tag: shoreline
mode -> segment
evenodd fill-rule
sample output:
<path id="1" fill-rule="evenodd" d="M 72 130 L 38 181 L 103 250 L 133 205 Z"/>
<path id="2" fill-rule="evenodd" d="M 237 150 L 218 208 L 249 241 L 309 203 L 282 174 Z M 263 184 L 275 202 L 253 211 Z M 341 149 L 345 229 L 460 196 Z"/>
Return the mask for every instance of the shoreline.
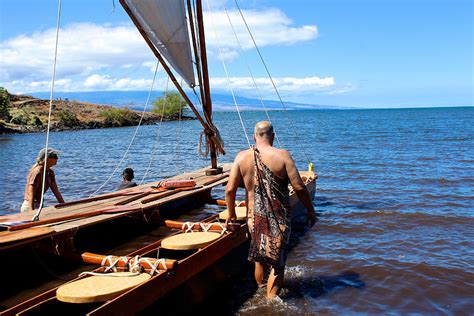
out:
<path id="1" fill-rule="evenodd" d="M 50 124 L 50 131 L 67 131 L 119 127 L 136 126 L 140 123 L 142 125 L 152 125 L 162 121 L 194 120 L 194 117 L 176 113 L 162 116 L 153 112 L 146 112 L 133 110 L 126 107 L 117 107 L 109 105 L 104 105 L 66 99 L 57 99 L 52 101 L 52 112 Z M 47 130 L 50 102 L 49 100 L 40 99 L 25 95 L 16 95 L 8 93 L 8 110 L 7 115 L 0 119 L 0 134 L 15 134 L 38 133 L 44 132 Z"/>

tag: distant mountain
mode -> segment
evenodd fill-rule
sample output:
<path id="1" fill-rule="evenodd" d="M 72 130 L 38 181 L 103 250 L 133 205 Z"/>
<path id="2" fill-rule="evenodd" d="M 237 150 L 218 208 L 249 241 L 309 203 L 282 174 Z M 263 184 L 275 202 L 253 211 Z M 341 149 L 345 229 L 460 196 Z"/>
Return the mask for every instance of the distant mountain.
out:
<path id="1" fill-rule="evenodd" d="M 148 91 L 95 91 L 93 92 L 54 92 L 54 98 L 56 99 L 80 101 L 103 105 L 112 105 L 118 107 L 123 107 L 127 106 L 132 109 L 137 110 L 142 110 L 148 96 Z M 218 111 L 235 111 L 235 106 L 232 96 L 221 94 L 213 94 L 213 108 Z M 290 110 L 313 109 L 349 109 L 349 107 L 345 107 L 325 105 L 306 104 L 302 103 L 285 102 L 285 107 Z M 262 106 L 259 99 L 235 96 L 240 110 L 262 110 Z M 279 101 L 269 100 L 264 100 L 265 107 L 269 110 L 280 110 L 284 108 Z M 36 92 L 30 94 L 34 97 L 44 99 L 49 99 L 50 92 Z M 149 106 L 151 109 L 151 103 L 159 97 L 163 95 L 163 91 L 154 91 L 151 96 Z"/>

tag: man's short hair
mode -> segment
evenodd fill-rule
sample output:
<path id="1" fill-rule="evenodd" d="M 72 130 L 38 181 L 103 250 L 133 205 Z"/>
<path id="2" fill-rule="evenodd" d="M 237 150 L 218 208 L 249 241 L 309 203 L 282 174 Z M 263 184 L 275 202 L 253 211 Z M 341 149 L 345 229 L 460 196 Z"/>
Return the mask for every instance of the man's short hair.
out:
<path id="1" fill-rule="evenodd" d="M 264 138 L 268 138 L 274 135 L 274 130 L 272 124 L 268 121 L 259 121 L 255 126 L 254 133 L 257 137 Z"/>

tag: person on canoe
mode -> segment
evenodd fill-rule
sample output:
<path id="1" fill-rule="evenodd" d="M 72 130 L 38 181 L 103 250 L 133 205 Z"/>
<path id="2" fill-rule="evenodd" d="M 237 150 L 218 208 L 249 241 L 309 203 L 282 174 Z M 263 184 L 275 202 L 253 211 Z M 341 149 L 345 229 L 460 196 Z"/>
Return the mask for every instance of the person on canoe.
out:
<path id="1" fill-rule="evenodd" d="M 248 257 L 249 261 L 255 262 L 255 279 L 259 287 L 265 287 L 264 280 L 267 271 L 271 268 L 270 274 L 268 278 L 266 294 L 269 299 L 279 294 L 283 283 L 287 245 L 289 241 L 291 225 L 291 208 L 289 202 L 288 184 L 291 183 L 296 194 L 307 210 L 308 222 L 311 228 L 316 220 L 314 208 L 309 194 L 291 156 L 288 151 L 272 147 L 274 138 L 273 126 L 267 121 L 262 121 L 256 124 L 253 137 L 256 145 L 239 153 L 236 157 L 231 170 L 226 190 L 226 200 L 229 212 L 229 218 L 227 222 L 235 220 L 236 216 L 234 207 L 236 192 L 242 182 L 246 190 L 247 220 L 251 238 L 251 243 Z"/>
<path id="2" fill-rule="evenodd" d="M 39 207 L 41 201 L 44 171 L 45 161 L 45 150 L 44 148 L 40 150 L 36 159 L 36 163 L 31 168 L 27 176 L 26 187 L 25 185 L 24 201 L 21 208 L 21 212 L 25 212 L 30 211 Z M 46 165 L 46 177 L 44 189 L 44 194 L 50 187 L 59 203 L 64 203 L 64 200 L 58 188 L 55 178 L 54 172 L 51 168 L 58 163 L 58 151 L 52 148 L 48 148 L 48 151 Z"/>
<path id="3" fill-rule="evenodd" d="M 125 168 L 122 174 L 122 183 L 119 185 L 118 190 L 122 190 L 128 188 L 134 187 L 138 185 L 133 181 L 134 177 L 134 172 L 132 168 Z"/>

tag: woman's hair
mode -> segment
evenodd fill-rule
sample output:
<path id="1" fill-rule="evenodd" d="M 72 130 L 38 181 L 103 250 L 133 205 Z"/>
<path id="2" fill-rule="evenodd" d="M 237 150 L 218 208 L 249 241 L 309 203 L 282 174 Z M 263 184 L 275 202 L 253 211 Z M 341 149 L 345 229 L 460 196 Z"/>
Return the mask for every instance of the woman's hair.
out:
<path id="1" fill-rule="evenodd" d="M 134 176 L 134 172 L 132 168 L 127 168 L 123 170 L 122 176 L 128 181 L 129 181 L 133 180 Z"/>
<path id="2" fill-rule="evenodd" d="M 44 164 L 45 158 L 45 148 L 44 148 L 40 150 L 36 158 L 35 163 L 31 168 L 33 168 L 36 166 Z M 48 148 L 48 153 L 47 157 L 50 158 L 58 159 L 58 155 L 59 151 L 53 148 Z"/>

